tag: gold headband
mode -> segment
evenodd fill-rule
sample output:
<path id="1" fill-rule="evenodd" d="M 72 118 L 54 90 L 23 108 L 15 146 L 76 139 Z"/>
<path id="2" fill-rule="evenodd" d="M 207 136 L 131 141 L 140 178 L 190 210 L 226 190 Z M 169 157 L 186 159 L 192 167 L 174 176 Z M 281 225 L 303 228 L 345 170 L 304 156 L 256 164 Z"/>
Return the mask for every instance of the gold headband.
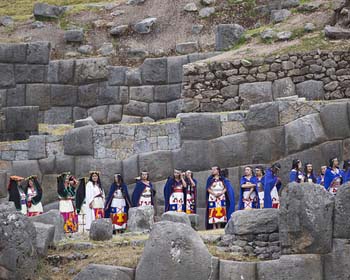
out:
<path id="1" fill-rule="evenodd" d="M 98 171 L 89 171 L 89 175 L 95 174 L 100 175 L 100 172 Z"/>
<path id="2" fill-rule="evenodd" d="M 39 176 L 35 175 L 31 175 L 26 178 L 25 177 L 26 182 L 28 180 L 35 179 Z"/>

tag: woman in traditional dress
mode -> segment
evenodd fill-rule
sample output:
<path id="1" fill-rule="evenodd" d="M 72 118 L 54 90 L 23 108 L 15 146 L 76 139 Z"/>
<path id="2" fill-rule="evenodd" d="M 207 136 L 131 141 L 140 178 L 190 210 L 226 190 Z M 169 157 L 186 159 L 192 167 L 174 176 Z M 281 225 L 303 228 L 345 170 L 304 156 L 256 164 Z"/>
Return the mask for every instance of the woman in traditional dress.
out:
<path id="1" fill-rule="evenodd" d="M 169 177 L 164 187 L 165 212 L 170 211 L 181 212 L 185 212 L 185 208 L 186 204 L 185 202 L 186 192 L 186 183 L 184 179 L 183 173 L 179 170 L 175 169 L 173 177 Z"/>
<path id="2" fill-rule="evenodd" d="M 149 205 L 155 206 L 155 195 L 156 191 L 155 191 L 153 186 L 149 179 L 149 173 L 145 171 L 142 171 L 140 176 L 137 180 L 135 188 L 132 195 L 132 203 L 133 207 L 146 206 L 151 206 Z M 154 207 L 155 209 L 156 211 L 156 207 Z"/>
<path id="3" fill-rule="evenodd" d="M 337 157 L 330 159 L 328 168 L 327 169 L 325 175 L 324 181 L 324 185 L 325 189 L 329 191 L 331 194 L 336 195 L 338 189 L 341 185 L 343 180 L 343 173 L 339 168 L 339 162 L 337 158 L 335 158 Z"/>
<path id="4" fill-rule="evenodd" d="M 320 171 L 321 170 L 320 174 L 317 178 L 317 179 L 316 183 L 320 185 L 324 186 L 324 179 L 325 173 L 327 169 L 327 166 L 325 165 L 323 166 L 321 166 L 321 167 Z"/>
<path id="5" fill-rule="evenodd" d="M 258 195 L 257 208 L 263 209 L 264 207 L 264 174 L 265 176 L 264 168 L 261 166 L 257 166 L 255 169 L 256 183 L 257 181 L 256 191 Z"/>
<path id="6" fill-rule="evenodd" d="M 27 201 L 26 194 L 21 183 L 23 182 L 24 178 L 19 176 L 10 176 L 10 181 L 8 187 L 9 197 L 9 201 L 13 201 L 17 210 L 22 212 L 22 214 L 27 215 Z"/>
<path id="7" fill-rule="evenodd" d="M 350 181 L 350 159 L 346 160 L 345 160 L 343 164 L 343 175 L 344 173 L 343 180 L 343 184 Z"/>
<path id="8" fill-rule="evenodd" d="M 302 171 L 302 164 L 301 160 L 297 159 L 294 159 L 292 163 L 292 168 L 290 172 L 290 182 L 294 182 L 299 183 L 304 182 L 304 175 Z"/>
<path id="9" fill-rule="evenodd" d="M 281 181 L 278 175 L 281 165 L 278 163 L 274 163 L 266 172 L 266 173 L 264 177 L 264 208 L 279 208 L 280 206 L 279 190 L 281 189 Z"/>
<path id="10" fill-rule="evenodd" d="M 110 218 L 112 222 L 113 226 L 113 230 L 121 233 L 125 230 L 127 226 L 128 212 L 129 207 L 131 207 L 131 203 L 127 187 L 123 180 L 121 174 L 114 174 L 114 181 L 111 186 L 109 192 L 106 202 L 105 209 L 105 218 Z"/>
<path id="11" fill-rule="evenodd" d="M 193 172 L 189 170 L 188 169 L 185 173 L 186 193 L 186 213 L 189 214 L 196 214 L 197 206 L 197 183 L 196 179 L 193 178 Z"/>
<path id="12" fill-rule="evenodd" d="M 75 198 L 76 188 L 78 185 L 78 181 L 72 176 L 68 173 L 63 173 L 57 177 L 57 190 L 59 198 L 59 209 L 60 213 L 64 220 L 64 229 L 65 233 L 74 233 L 78 231 L 78 215 L 77 215 L 74 203 Z"/>
<path id="13" fill-rule="evenodd" d="M 97 171 L 90 171 L 90 175 L 88 183 L 86 185 L 86 199 L 85 197 L 87 207 L 88 207 L 86 215 L 86 229 L 90 231 L 91 224 L 93 220 L 104 218 L 104 214 L 105 194 L 101 184 L 100 177 L 100 173 Z"/>
<path id="14" fill-rule="evenodd" d="M 26 188 L 27 204 L 28 212 L 27 216 L 35 216 L 39 215 L 43 213 L 43 209 L 41 201 L 42 199 L 42 189 L 37 179 L 37 175 L 33 175 L 27 178 L 26 179 L 26 184 L 27 184 Z"/>
<path id="15" fill-rule="evenodd" d="M 315 175 L 314 174 L 313 169 L 313 165 L 310 163 L 306 163 L 304 169 L 304 182 L 315 183 L 317 182 L 317 179 Z"/>
<path id="16" fill-rule="evenodd" d="M 206 200 L 207 204 L 206 219 L 206 228 L 209 229 L 213 228 L 214 229 L 218 228 L 227 223 L 235 209 L 235 205 L 234 192 L 232 187 L 230 181 L 226 178 L 227 174 L 224 174 L 218 166 L 212 167 L 211 176 L 208 177 L 206 187 Z"/>
<path id="17" fill-rule="evenodd" d="M 240 189 L 239 205 L 238 209 L 241 210 L 250 210 L 254 208 L 257 208 L 258 197 L 256 191 L 257 180 L 253 173 L 253 168 L 250 166 L 246 166 L 244 169 L 244 173 L 245 175 L 241 177 L 240 184 L 241 188 Z"/>

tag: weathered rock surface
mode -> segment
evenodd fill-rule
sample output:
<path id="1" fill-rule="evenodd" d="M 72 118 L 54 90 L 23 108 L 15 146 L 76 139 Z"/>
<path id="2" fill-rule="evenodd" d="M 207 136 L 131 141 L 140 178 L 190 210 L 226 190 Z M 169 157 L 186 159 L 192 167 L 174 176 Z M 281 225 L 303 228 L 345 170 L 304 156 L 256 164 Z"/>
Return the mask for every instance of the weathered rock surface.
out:
<path id="1" fill-rule="evenodd" d="M 41 256 L 45 257 L 47 254 L 48 248 L 53 242 L 54 241 L 55 227 L 54 225 L 44 224 L 45 223 L 34 222 L 33 224 L 35 228 L 36 232 L 36 243 L 35 245 L 37 249 L 37 253 Z"/>
<path id="2" fill-rule="evenodd" d="M 90 239 L 96 241 L 103 241 L 112 239 L 113 235 L 113 228 L 112 224 L 111 219 L 107 218 L 103 219 L 99 219 L 95 220 L 91 223 L 91 226 L 89 234 Z"/>
<path id="3" fill-rule="evenodd" d="M 198 234 L 189 226 L 179 223 L 174 223 L 165 221 L 154 224 L 149 239 L 146 244 L 143 254 L 136 270 L 136 280 L 144 279 L 145 274 L 150 279 L 167 279 L 172 280 L 183 279 L 184 275 L 189 279 L 197 280 L 208 279 L 218 279 L 218 263 L 217 259 L 212 257 Z M 171 267 L 173 269 L 163 269 Z"/>
<path id="4" fill-rule="evenodd" d="M 308 183 L 299 184 L 295 183 L 290 183 L 282 190 L 280 212 L 279 226 L 280 234 L 280 239 L 282 250 L 282 254 L 325 254 L 331 252 L 333 229 L 332 221 L 334 204 L 334 197 L 329 193 L 322 186 Z"/>
<path id="5" fill-rule="evenodd" d="M 138 207 L 134 207 L 129 209 L 128 216 L 128 229 L 132 232 L 141 232 L 150 230 L 151 227 L 154 223 L 154 211 L 153 206 L 142 206 Z"/>
<path id="6" fill-rule="evenodd" d="M 72 279 L 77 280 L 96 280 L 100 279 L 107 280 L 112 280 L 116 279 L 121 280 L 133 280 L 134 278 L 134 269 L 123 267 L 114 266 L 108 265 L 94 264 L 90 264 L 83 269 Z"/>
<path id="7" fill-rule="evenodd" d="M 50 5 L 46 3 L 35 3 L 34 6 L 33 13 L 35 17 L 53 18 L 57 18 L 61 16 L 64 12 L 66 10 L 62 7 L 57 6 L 53 5 Z"/>
<path id="8" fill-rule="evenodd" d="M 182 212 L 177 212 L 169 211 L 161 215 L 161 221 L 168 221 L 178 223 L 182 223 L 191 226 L 191 223 L 189 218 L 187 214 Z"/>
<path id="9" fill-rule="evenodd" d="M 235 45 L 240 40 L 243 35 L 244 31 L 244 28 L 240 25 L 236 24 L 219 24 L 216 28 L 215 32 L 216 50 L 219 51 L 225 50 Z"/>
<path id="10" fill-rule="evenodd" d="M 334 231 L 333 236 L 336 238 L 350 239 L 350 207 L 348 202 L 350 197 L 350 183 L 349 183 L 342 185 L 338 191 L 336 196 L 335 197 L 334 222 Z"/>
<path id="11" fill-rule="evenodd" d="M 350 255 L 350 244 L 348 239 L 333 239 L 333 245 L 332 252 L 324 256 L 324 280 L 341 280 L 350 278 L 350 267 L 347 260 L 349 259 Z"/>

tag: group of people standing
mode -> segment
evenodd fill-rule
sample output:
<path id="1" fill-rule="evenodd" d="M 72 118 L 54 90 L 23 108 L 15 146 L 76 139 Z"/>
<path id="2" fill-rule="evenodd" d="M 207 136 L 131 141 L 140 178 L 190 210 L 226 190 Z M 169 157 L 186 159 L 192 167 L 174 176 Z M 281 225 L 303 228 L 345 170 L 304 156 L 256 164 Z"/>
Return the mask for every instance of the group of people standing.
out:
<path id="1" fill-rule="evenodd" d="M 79 230 L 89 230 L 93 220 L 104 218 L 110 218 L 115 232 L 123 232 L 127 229 L 128 213 L 129 207 L 135 207 L 151 205 L 156 207 L 155 189 L 149 179 L 149 173 L 144 170 L 136 180 L 136 184 L 131 197 L 121 174 L 115 174 L 107 196 L 106 196 L 100 180 L 100 171 L 90 171 L 88 178 L 77 179 L 68 172 L 60 174 L 57 178 L 57 191 L 59 199 L 59 210 L 64 220 L 64 232 L 73 233 Z M 238 210 L 243 210 L 265 208 L 279 208 L 280 203 L 279 192 L 282 186 L 281 180 L 278 175 L 281 168 L 280 163 L 274 163 L 271 167 L 265 170 L 262 166 L 246 166 L 240 182 L 240 188 Z M 227 170 L 222 170 L 217 166 L 213 166 L 206 184 L 206 229 L 217 228 L 225 225 L 235 210 L 235 198 L 234 189 L 228 178 Z M 184 172 L 175 169 L 174 174 L 167 179 L 164 188 L 164 211 L 183 212 L 189 214 L 197 214 L 197 194 L 198 186 L 197 181 L 190 170 Z M 343 169 L 339 169 L 339 162 L 337 158 L 332 158 L 328 166 L 322 166 L 319 176 L 315 175 L 311 163 L 306 163 L 303 170 L 302 162 L 297 159 L 293 160 L 290 175 L 290 182 L 310 182 L 319 184 L 324 186 L 326 190 L 335 195 L 341 184 L 350 181 L 350 160 L 344 161 Z M 9 195 L 9 200 L 14 202 L 17 209 L 25 215 L 32 216 L 39 215 L 44 212 L 41 201 L 43 191 L 35 175 L 25 178 L 11 175 L 8 187 Z"/>

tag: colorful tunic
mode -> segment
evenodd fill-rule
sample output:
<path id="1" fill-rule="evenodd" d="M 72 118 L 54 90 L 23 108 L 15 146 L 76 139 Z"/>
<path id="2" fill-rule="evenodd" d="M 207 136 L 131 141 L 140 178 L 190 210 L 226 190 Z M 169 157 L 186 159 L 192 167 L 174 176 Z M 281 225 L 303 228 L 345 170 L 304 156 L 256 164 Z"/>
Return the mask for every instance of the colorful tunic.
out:
<path id="1" fill-rule="evenodd" d="M 27 215 L 30 216 L 35 216 L 39 215 L 43 213 L 43 209 L 41 201 L 41 192 L 35 185 L 33 189 L 29 187 L 27 189 L 27 195 L 26 193 L 27 199 L 28 212 Z"/>
<path id="2" fill-rule="evenodd" d="M 299 183 L 304 182 L 304 176 L 303 172 L 299 171 L 301 170 L 292 169 L 290 172 L 290 182 L 294 182 Z"/>
<path id="3" fill-rule="evenodd" d="M 343 176 L 342 171 L 338 168 L 337 167 L 334 171 L 332 168 L 328 167 L 325 174 L 324 181 L 324 185 L 325 189 L 329 191 L 331 194 L 336 195 L 338 189 L 341 185 L 342 184 Z"/>
<path id="4" fill-rule="evenodd" d="M 258 178 L 257 176 L 256 179 L 257 183 L 256 190 L 257 194 L 258 192 L 258 197 L 257 208 L 263 209 L 264 207 L 264 187 L 263 183 L 264 181 L 264 177 Z"/>
<path id="5" fill-rule="evenodd" d="M 125 184 L 119 185 L 113 183 L 110 188 L 110 190 L 106 201 L 105 210 L 105 218 L 111 218 L 114 230 L 121 230 L 126 229 L 127 225 L 128 214 L 128 210 L 131 205 L 127 187 Z"/>
<path id="6" fill-rule="evenodd" d="M 280 190 L 281 186 L 281 182 L 279 178 L 273 173 L 271 169 L 268 169 L 264 177 L 264 208 L 279 208 L 280 204 L 280 201 L 278 191 Z"/>
<path id="7" fill-rule="evenodd" d="M 86 207 L 87 211 L 86 216 L 86 229 L 89 230 L 91 226 L 92 221 L 98 219 L 104 218 L 104 203 L 105 195 L 103 189 L 102 190 L 98 184 L 93 184 L 90 180 L 86 185 Z M 91 202 L 92 206 L 92 210 L 89 206 Z"/>
<path id="8" fill-rule="evenodd" d="M 186 190 L 185 188 L 186 194 L 186 213 L 189 214 L 196 214 L 197 198 L 197 181 L 194 179 L 192 179 L 194 183 L 194 186 L 191 186 L 191 184 L 190 180 L 186 178 L 185 183 L 186 181 Z"/>
<path id="9" fill-rule="evenodd" d="M 170 211 L 180 212 L 184 212 L 186 206 L 185 201 L 186 193 L 186 189 L 183 187 L 182 180 L 178 181 L 173 178 L 169 177 L 164 187 L 165 208 L 165 212 Z"/>
<path id="10" fill-rule="evenodd" d="M 207 181 L 206 190 L 207 190 L 206 195 L 207 206 L 206 217 L 206 225 L 207 229 L 212 228 L 212 224 L 225 223 L 230 219 L 231 215 L 234 211 L 235 207 L 234 192 L 229 180 L 223 177 L 215 178 L 212 176 L 210 176 Z M 214 194 L 222 193 L 225 189 L 226 191 L 225 193 L 217 197 L 208 192 L 209 188 Z"/>
<path id="11" fill-rule="evenodd" d="M 238 210 L 247 210 L 255 208 L 257 208 L 258 197 L 256 191 L 257 180 L 256 177 L 252 176 L 249 180 L 246 176 L 242 176 L 240 183 L 241 187 L 240 189 L 239 206 Z M 254 189 L 250 194 L 250 188 L 242 188 L 242 184 L 243 185 L 249 182 L 254 185 Z"/>
<path id="12" fill-rule="evenodd" d="M 146 206 L 150 206 L 150 205 L 154 206 L 154 201 L 155 191 L 150 181 L 149 184 L 148 184 L 140 180 L 138 180 L 135 187 L 134 191 L 132 195 L 132 203 L 133 207 Z"/>
<path id="13" fill-rule="evenodd" d="M 73 202 L 75 198 L 75 188 L 71 186 L 66 187 L 65 188 L 63 184 L 63 188 L 58 190 L 59 196 L 59 209 L 60 213 L 64 220 L 64 231 L 67 233 L 73 233 L 78 231 L 78 216 Z"/>

